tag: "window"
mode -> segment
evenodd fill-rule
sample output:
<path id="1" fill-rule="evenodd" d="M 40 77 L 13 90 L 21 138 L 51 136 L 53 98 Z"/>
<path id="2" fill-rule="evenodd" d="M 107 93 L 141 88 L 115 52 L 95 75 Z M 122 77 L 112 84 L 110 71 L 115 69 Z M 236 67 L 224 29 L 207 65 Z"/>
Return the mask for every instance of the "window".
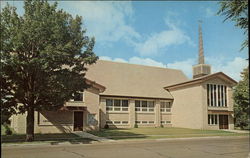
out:
<path id="1" fill-rule="evenodd" d="M 114 124 L 120 124 L 122 122 L 120 121 L 114 121 Z"/>
<path id="2" fill-rule="evenodd" d="M 106 110 L 109 111 L 113 111 L 113 100 L 111 99 L 106 99 Z"/>
<path id="3" fill-rule="evenodd" d="M 142 124 L 147 124 L 147 121 L 142 121 L 141 120 Z"/>
<path id="4" fill-rule="evenodd" d="M 161 124 L 170 124 L 172 122 L 170 121 L 161 121 Z"/>
<path id="5" fill-rule="evenodd" d="M 221 104 L 220 93 L 221 95 L 220 90 L 220 85 L 218 85 L 218 106 L 221 106 L 220 102 Z"/>
<path id="6" fill-rule="evenodd" d="M 210 98 L 209 100 L 210 97 L 209 96 L 210 86 L 211 85 L 207 84 L 207 105 L 210 105 Z"/>
<path id="7" fill-rule="evenodd" d="M 73 98 L 69 100 L 72 101 L 83 101 L 83 91 L 78 91 L 80 92 L 77 92 L 73 94 Z"/>
<path id="8" fill-rule="evenodd" d="M 114 111 L 121 111 L 121 103 L 120 105 L 121 101 L 122 100 L 119 100 L 115 99 L 114 102 Z"/>
<path id="9" fill-rule="evenodd" d="M 140 124 L 142 122 L 140 121 L 135 121 L 136 124 Z"/>
<path id="10" fill-rule="evenodd" d="M 207 102 L 208 106 L 209 106 L 226 107 L 227 105 L 227 87 L 223 85 L 217 85 L 207 84 Z"/>
<path id="11" fill-rule="evenodd" d="M 225 105 L 227 108 L 227 88 L 228 87 L 224 86 L 225 99 Z"/>
<path id="12" fill-rule="evenodd" d="M 122 100 L 122 111 L 128 111 L 128 100 Z"/>
<path id="13" fill-rule="evenodd" d="M 154 124 L 154 121 L 148 121 L 149 124 Z"/>
<path id="14" fill-rule="evenodd" d="M 135 111 L 148 112 L 154 112 L 154 101 L 146 101 L 142 100 L 144 101 L 138 100 L 136 100 L 135 103 Z"/>
<path id="15" fill-rule="evenodd" d="M 216 85 L 212 85 L 214 86 L 214 106 L 218 105 L 217 104 L 216 97 Z"/>
<path id="16" fill-rule="evenodd" d="M 122 121 L 122 124 L 128 124 L 128 121 Z"/>
<path id="17" fill-rule="evenodd" d="M 128 111 L 128 100 L 112 99 L 106 99 L 106 110 L 109 111 Z"/>
<path id="18" fill-rule="evenodd" d="M 135 111 L 140 111 L 140 101 L 136 100 L 135 103 Z"/>
<path id="19" fill-rule="evenodd" d="M 218 124 L 217 115 L 215 114 L 208 114 L 208 124 L 211 125 L 217 125 Z"/>
<path id="20" fill-rule="evenodd" d="M 147 111 L 147 101 L 143 101 L 141 102 L 142 108 L 141 107 L 142 111 Z"/>
<path id="21" fill-rule="evenodd" d="M 108 120 L 107 122 L 106 120 L 106 124 L 113 124 L 113 122 Z"/>
<path id="22" fill-rule="evenodd" d="M 169 102 L 160 102 L 160 111 L 163 112 L 171 112 L 171 103 Z"/>

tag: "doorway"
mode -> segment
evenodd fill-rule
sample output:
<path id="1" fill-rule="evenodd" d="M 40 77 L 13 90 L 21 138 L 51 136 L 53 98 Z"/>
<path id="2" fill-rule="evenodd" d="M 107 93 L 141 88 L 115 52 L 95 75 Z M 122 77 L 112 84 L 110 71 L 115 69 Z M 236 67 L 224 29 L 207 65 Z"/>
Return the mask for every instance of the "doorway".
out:
<path id="1" fill-rule="evenodd" d="M 219 115 L 219 129 L 228 129 L 228 115 Z"/>
<path id="2" fill-rule="evenodd" d="M 73 126 L 74 130 L 75 131 L 83 131 L 83 111 L 74 111 L 74 128 Z"/>

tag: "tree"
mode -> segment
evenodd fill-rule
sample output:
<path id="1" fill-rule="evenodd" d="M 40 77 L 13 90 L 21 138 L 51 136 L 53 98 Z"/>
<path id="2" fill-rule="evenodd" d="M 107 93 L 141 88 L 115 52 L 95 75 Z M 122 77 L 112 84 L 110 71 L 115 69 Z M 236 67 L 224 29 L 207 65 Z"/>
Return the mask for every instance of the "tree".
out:
<path id="1" fill-rule="evenodd" d="M 235 103 L 234 106 L 235 122 L 235 126 L 239 127 L 242 129 L 249 129 L 250 127 L 250 121 L 249 116 L 250 112 L 249 101 L 249 67 L 245 69 L 244 69 L 242 73 L 241 74 L 242 79 L 235 88 L 234 93 L 234 99 Z"/>
<path id="2" fill-rule="evenodd" d="M 231 0 L 229 1 L 223 1 L 219 2 L 220 4 L 220 9 L 217 13 L 217 14 L 226 16 L 225 21 L 229 19 L 230 19 L 235 22 L 236 22 L 235 26 L 239 27 L 244 30 L 244 34 L 246 35 L 246 39 L 245 40 L 242 44 L 242 46 L 241 50 L 248 46 L 248 0 Z"/>
<path id="3" fill-rule="evenodd" d="M 1 80 L 1 92 L 5 92 L 4 97 L 8 99 L 1 99 L 2 105 L 0 105 L 13 114 L 15 110 L 18 113 L 27 113 L 26 122 L 26 141 L 34 141 L 34 111 L 51 110 L 55 110 L 63 106 L 65 102 L 71 98 L 75 92 L 80 91 L 88 87 L 85 81 L 86 64 L 93 64 L 98 58 L 93 52 L 94 42 L 94 38 L 90 38 L 85 35 L 87 29 L 82 29 L 82 17 L 78 16 L 74 17 L 62 10 L 57 9 L 57 2 L 51 5 L 45 0 L 26 0 L 24 3 L 25 14 L 21 16 L 16 13 L 16 8 L 8 5 L 3 9 L 0 15 L 1 21 L 0 29 L 1 35 Z"/>

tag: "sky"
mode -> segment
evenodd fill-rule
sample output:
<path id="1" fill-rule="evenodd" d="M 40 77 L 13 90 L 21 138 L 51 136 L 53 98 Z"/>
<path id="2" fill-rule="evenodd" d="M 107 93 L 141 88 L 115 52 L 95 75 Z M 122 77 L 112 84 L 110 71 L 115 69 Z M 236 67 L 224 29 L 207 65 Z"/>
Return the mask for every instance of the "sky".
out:
<path id="1" fill-rule="evenodd" d="M 237 81 L 241 80 L 240 73 L 244 68 L 248 66 L 248 48 L 240 51 L 242 42 L 246 38 L 242 30 L 234 26 L 236 24 L 230 20 L 223 22 L 226 17 L 215 15 L 221 6 L 215 1 L 146 1 L 60 1 L 58 4 L 58 9 L 62 9 L 74 16 L 79 15 L 83 17 L 83 28 L 87 29 L 86 36 L 95 37 L 96 41 L 94 51 L 102 60 L 106 60 L 161 67 L 177 69 L 182 70 L 191 80 L 192 76 L 192 66 L 198 63 L 198 20 L 202 20 L 203 48 L 204 46 L 205 63 L 211 65 L 213 73 L 221 71 Z M 22 1 L 10 1 L 10 4 L 17 7 L 17 12 L 21 15 L 24 13 Z M 6 6 L 6 1 L 1 3 L 1 7 Z"/>

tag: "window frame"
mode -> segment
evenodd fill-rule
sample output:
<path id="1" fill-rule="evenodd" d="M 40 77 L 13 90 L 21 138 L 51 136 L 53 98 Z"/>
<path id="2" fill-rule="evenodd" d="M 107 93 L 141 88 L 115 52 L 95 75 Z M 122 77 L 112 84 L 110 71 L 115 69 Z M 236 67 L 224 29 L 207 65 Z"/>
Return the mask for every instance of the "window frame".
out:
<path id="1" fill-rule="evenodd" d="M 106 101 L 106 112 L 128 112 L 129 110 L 129 100 L 127 99 L 119 99 L 113 98 L 115 99 L 111 98 L 107 98 Z M 113 105 L 109 105 L 107 104 L 110 99 L 110 103 Z M 123 103 L 128 102 L 125 104 Z"/>
<path id="2" fill-rule="evenodd" d="M 135 112 L 142 112 L 142 113 L 144 112 L 149 113 L 147 112 L 151 113 L 150 112 L 154 113 L 155 109 L 155 101 L 151 100 L 135 100 Z"/>
<path id="3" fill-rule="evenodd" d="M 160 112 L 163 113 L 170 113 L 171 112 L 171 108 L 172 108 L 171 102 L 165 101 L 161 101 L 160 104 Z"/>

